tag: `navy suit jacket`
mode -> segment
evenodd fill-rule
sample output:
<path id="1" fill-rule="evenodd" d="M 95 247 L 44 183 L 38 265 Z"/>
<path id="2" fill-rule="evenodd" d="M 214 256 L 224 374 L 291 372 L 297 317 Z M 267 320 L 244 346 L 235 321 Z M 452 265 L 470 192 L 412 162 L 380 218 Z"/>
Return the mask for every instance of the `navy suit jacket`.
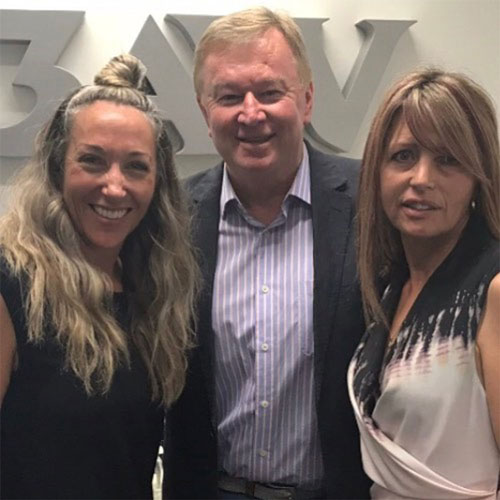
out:
<path id="1" fill-rule="evenodd" d="M 362 471 L 359 447 L 359 436 L 347 393 L 346 377 L 347 367 L 364 329 L 359 289 L 356 278 L 353 223 L 355 194 L 359 165 L 358 161 L 324 154 L 306 144 L 309 152 L 313 233 L 314 286 L 313 305 L 315 400 L 321 446 L 324 464 L 327 498 L 368 498 L 369 481 Z M 214 345 L 211 315 L 213 286 L 216 265 L 222 177 L 223 170 L 221 165 L 189 178 L 185 184 L 194 205 L 194 244 L 198 248 L 204 287 L 198 305 L 197 338 L 198 346 L 192 351 L 185 388 L 180 398 L 168 412 L 166 429 L 164 494 L 166 498 L 217 498 L 217 437 L 215 415 Z"/>

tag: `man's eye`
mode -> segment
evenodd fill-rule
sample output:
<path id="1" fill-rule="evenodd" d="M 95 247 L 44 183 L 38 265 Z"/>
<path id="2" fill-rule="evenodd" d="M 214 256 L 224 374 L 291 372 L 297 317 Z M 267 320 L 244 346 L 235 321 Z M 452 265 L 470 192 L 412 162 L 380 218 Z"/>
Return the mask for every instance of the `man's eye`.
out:
<path id="1" fill-rule="evenodd" d="M 277 101 L 281 97 L 282 93 L 280 90 L 276 89 L 271 89 L 261 93 L 259 96 L 261 102 L 273 102 Z"/>
<path id="2" fill-rule="evenodd" d="M 398 151 L 391 156 L 391 160 L 401 163 L 407 163 L 412 162 L 416 159 L 415 154 L 412 150 L 408 149 L 404 149 L 399 151 Z"/>
<path id="3" fill-rule="evenodd" d="M 241 96 L 240 96 L 236 94 L 226 94 L 224 95 L 223 95 L 218 98 L 218 102 L 223 105 L 230 105 L 235 104 L 241 101 Z"/>

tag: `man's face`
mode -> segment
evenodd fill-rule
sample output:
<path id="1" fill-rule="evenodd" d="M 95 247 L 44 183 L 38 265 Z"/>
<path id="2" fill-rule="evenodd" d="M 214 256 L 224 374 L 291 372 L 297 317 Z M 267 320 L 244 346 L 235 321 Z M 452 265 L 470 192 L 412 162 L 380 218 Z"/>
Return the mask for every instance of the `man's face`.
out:
<path id="1" fill-rule="evenodd" d="M 283 35 L 277 29 L 271 29 L 249 42 L 218 47 L 207 56 L 201 72 L 202 86 L 198 101 L 208 126 L 209 132 L 216 148 L 227 164 L 231 177 L 236 179 L 245 177 L 253 172 L 266 172 L 278 179 L 290 179 L 295 173 L 303 155 L 303 127 L 310 121 L 312 112 L 313 89 L 312 82 L 305 87 L 300 81 L 295 58 Z"/>

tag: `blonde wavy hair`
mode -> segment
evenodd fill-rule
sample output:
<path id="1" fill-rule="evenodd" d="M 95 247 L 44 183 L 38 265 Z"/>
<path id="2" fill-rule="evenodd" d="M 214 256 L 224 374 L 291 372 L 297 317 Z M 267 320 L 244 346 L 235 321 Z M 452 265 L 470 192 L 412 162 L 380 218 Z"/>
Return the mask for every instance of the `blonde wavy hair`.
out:
<path id="1" fill-rule="evenodd" d="M 0 220 L 0 247 L 5 259 L 16 275 L 28 279 L 27 304 L 28 339 L 33 342 L 41 342 L 47 335 L 48 320 L 54 329 L 57 341 L 64 347 L 66 368 L 72 370 L 81 381 L 88 394 L 103 393 L 109 390 L 117 365 L 130 363 L 127 335 L 137 347 L 148 369 L 152 390 L 152 399 L 168 406 L 177 398 L 183 388 L 187 363 L 186 352 L 192 345 L 193 335 L 191 321 L 198 280 L 198 270 L 189 239 L 190 219 L 174 166 L 172 147 L 167 134 L 167 124 L 152 101 L 141 91 L 145 81 L 145 68 L 139 60 L 127 54 L 113 58 L 94 79 L 94 85 L 81 87 L 65 99 L 37 136 L 34 155 L 14 183 L 10 209 Z M 143 112 L 152 124 L 156 139 L 157 178 L 154 194 L 146 215 L 135 230 L 127 237 L 120 254 L 131 321 L 130 332 L 124 332 L 112 313 L 113 288 L 109 278 L 86 261 L 80 249 L 80 235 L 76 232 L 62 197 L 65 156 L 74 118 L 82 108 L 101 100 L 133 107 Z"/>
<path id="2" fill-rule="evenodd" d="M 374 117 L 364 150 L 359 187 L 358 210 L 358 264 L 365 315 L 368 321 L 378 321 L 388 324 L 381 307 L 377 285 L 380 278 L 388 277 L 393 267 L 405 261 L 399 232 L 393 227 L 383 211 L 380 195 L 380 168 L 387 154 L 387 148 L 399 117 L 405 121 L 415 139 L 424 147 L 434 152 L 447 154 L 455 157 L 467 172 L 475 179 L 477 186 L 474 197 L 475 211 L 493 236 L 498 239 L 500 235 L 500 161 L 498 127 L 493 102 L 482 88 L 463 74 L 447 72 L 433 68 L 412 72 L 395 83 L 387 93 Z"/>
<path id="3" fill-rule="evenodd" d="M 307 87 L 312 80 L 312 73 L 304 41 L 300 29 L 294 20 L 287 13 L 280 11 L 273 11 L 265 7 L 261 6 L 232 13 L 214 20 L 205 31 L 196 47 L 194 58 L 194 72 L 193 76 L 195 89 L 197 96 L 201 96 L 203 81 L 202 73 L 205 60 L 210 53 L 222 49 L 228 45 L 244 43 L 254 40 L 267 31 L 274 28 L 282 33 L 295 57 L 299 77 L 302 84 Z"/>

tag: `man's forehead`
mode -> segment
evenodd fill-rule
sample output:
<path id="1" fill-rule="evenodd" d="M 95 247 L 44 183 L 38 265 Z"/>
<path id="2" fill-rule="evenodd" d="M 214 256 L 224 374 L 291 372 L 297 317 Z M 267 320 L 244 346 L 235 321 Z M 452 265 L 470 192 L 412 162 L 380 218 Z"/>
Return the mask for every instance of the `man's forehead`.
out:
<path id="1" fill-rule="evenodd" d="M 262 78 L 248 79 L 244 81 L 228 78 L 223 78 L 218 80 L 213 84 L 212 89 L 214 94 L 222 92 L 226 90 L 236 90 L 248 88 L 257 89 L 257 90 L 262 89 L 263 90 L 270 87 L 286 87 L 286 82 L 281 78 Z"/>
<path id="2" fill-rule="evenodd" d="M 216 39 L 206 46 L 205 51 L 205 59 L 211 56 L 224 56 L 230 53 L 239 53 L 246 54 L 249 48 L 255 49 L 255 47 L 265 49 L 268 45 L 283 42 L 291 51 L 291 47 L 281 31 L 273 27 L 249 33 L 245 33 L 238 37 L 232 37 Z"/>

